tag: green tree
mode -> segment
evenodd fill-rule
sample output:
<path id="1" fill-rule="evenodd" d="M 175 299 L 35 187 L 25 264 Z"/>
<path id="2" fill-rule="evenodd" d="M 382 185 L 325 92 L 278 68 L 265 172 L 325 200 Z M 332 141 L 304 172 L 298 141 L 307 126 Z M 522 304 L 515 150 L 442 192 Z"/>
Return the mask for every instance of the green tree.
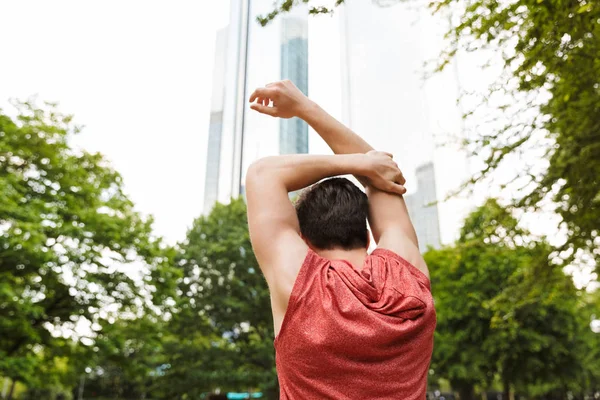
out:
<path id="1" fill-rule="evenodd" d="M 459 52 L 492 49 L 495 55 L 500 54 L 504 72 L 486 95 L 474 102 L 473 109 L 466 110 L 466 119 L 475 118 L 475 128 L 465 145 L 471 154 L 485 157 L 484 167 L 468 181 L 468 185 L 489 179 L 497 169 L 514 161 L 514 156 L 526 154 L 520 158 L 541 158 L 549 160 L 547 168 L 543 168 L 544 163 L 536 162 L 523 167 L 517 178 L 518 186 L 523 189 L 515 200 L 515 205 L 524 209 L 535 209 L 551 199 L 566 229 L 567 239 L 562 250 L 585 249 L 595 256 L 597 266 L 600 259 L 599 245 L 600 196 L 600 6 L 595 0 L 514 0 L 503 2 L 496 0 L 433 0 L 422 3 L 434 12 L 447 11 L 454 13 L 448 35 L 448 46 L 441 57 L 440 70 Z M 263 26 L 280 14 L 298 4 L 307 2 L 311 13 L 330 13 L 345 0 L 331 1 L 331 7 L 313 6 L 310 0 L 285 0 L 276 2 L 273 12 L 257 19 Z M 482 103 L 489 103 L 495 111 L 488 115 L 481 115 Z M 391 4 L 398 1 L 389 0 L 378 3 Z M 511 196 L 516 186 L 510 184 Z M 488 122 L 490 127 L 481 127 Z"/>
<path id="2" fill-rule="evenodd" d="M 43 385 L 56 369 L 45 367 L 64 351 L 67 355 L 72 348 L 69 344 L 73 339 L 80 340 L 92 350 L 93 334 L 122 314 L 137 315 L 148 303 L 162 304 L 173 292 L 176 272 L 169 263 L 168 250 L 152 235 L 150 218 L 144 219 L 133 209 L 133 204 L 123 192 L 123 181 L 102 156 L 71 148 L 68 140 L 79 131 L 70 117 L 59 113 L 53 104 L 39 109 L 31 102 L 15 102 L 16 116 L 12 117 L 0 111 L 0 333 L 0 375 L 34 386 Z M 76 324 L 87 321 L 91 325 L 87 332 L 75 331 Z"/>
<path id="3" fill-rule="evenodd" d="M 438 316 L 438 322 L 432 367 L 437 374 L 447 378 L 464 399 L 475 399 L 475 387 L 488 388 L 498 378 L 507 397 L 516 388 L 523 394 L 528 394 L 532 385 L 545 392 L 564 390 L 583 373 L 579 356 L 588 348 L 580 335 L 585 332 L 580 317 L 581 301 L 571 279 L 548 261 L 552 250 L 544 241 L 532 240 L 528 232 L 521 230 L 513 217 L 494 200 L 488 200 L 485 204 L 474 211 L 466 220 L 459 239 L 454 246 L 430 251 L 425 256 L 431 272 L 432 285 Z M 592 331 L 587 326 L 587 335 L 591 337 Z"/>
<path id="4" fill-rule="evenodd" d="M 180 281 L 179 288 L 182 301 L 178 306 L 179 312 L 173 316 L 172 325 L 177 342 L 166 344 L 176 356 L 167 377 L 179 379 L 174 386 L 191 394 L 190 390 L 208 391 L 218 387 L 224 390 L 259 389 L 270 393 L 276 391 L 276 379 L 273 342 L 273 325 L 268 288 L 253 253 L 249 237 L 245 204 L 242 198 L 233 200 L 227 205 L 217 204 L 209 215 L 197 219 L 188 233 L 186 241 L 181 244 L 182 252 L 178 265 L 182 268 L 184 276 Z M 198 381 L 208 385 L 202 388 Z"/>
<path id="5" fill-rule="evenodd" d="M 496 126 L 491 133 L 474 135 L 470 140 L 469 146 L 473 153 L 487 154 L 486 166 L 473 178 L 473 182 L 483 179 L 503 164 L 509 155 L 531 148 L 539 148 L 550 163 L 544 171 L 526 170 L 521 173 L 521 184 L 529 185 L 516 205 L 525 209 L 534 209 L 546 200 L 552 200 L 566 227 L 568 238 L 564 248 L 589 250 L 599 261 L 598 242 L 600 211 L 600 107 L 600 4 L 594 1 L 520 0 L 503 3 L 492 0 L 441 0 L 431 3 L 436 10 L 459 6 L 463 9 L 449 33 L 451 40 L 445 56 L 446 61 L 450 60 L 458 49 L 468 48 L 472 50 L 491 48 L 503 52 L 503 62 L 505 73 L 491 90 L 505 93 L 506 104 L 500 106 L 501 113 L 490 122 Z M 528 111 L 534 110 L 532 118 L 527 118 Z M 523 100 L 512 102 L 516 97 Z"/>
<path id="6" fill-rule="evenodd" d="M 582 302 L 579 307 L 580 332 L 575 343 L 582 344 L 571 350 L 577 351 L 580 362 L 579 369 L 582 373 L 578 373 L 576 377 L 568 383 L 569 388 L 578 398 L 582 398 L 593 393 L 598 393 L 600 390 L 600 332 L 597 325 L 594 331 L 592 328 L 592 321 L 596 320 L 597 323 L 600 295 L 600 291 L 596 290 L 595 292 L 586 292 L 582 294 Z"/>
<path id="7" fill-rule="evenodd" d="M 168 321 L 154 314 L 147 312 L 143 317 L 132 319 L 122 318 L 107 326 L 100 332 L 95 341 L 99 351 L 93 353 L 92 358 L 87 360 L 90 370 L 85 378 L 84 397 L 88 396 L 92 393 L 99 397 L 112 398 L 127 398 L 131 399 L 160 398 L 161 388 L 167 385 L 164 381 L 165 370 L 170 366 L 167 361 L 170 357 L 164 348 L 164 343 L 168 338 Z"/>

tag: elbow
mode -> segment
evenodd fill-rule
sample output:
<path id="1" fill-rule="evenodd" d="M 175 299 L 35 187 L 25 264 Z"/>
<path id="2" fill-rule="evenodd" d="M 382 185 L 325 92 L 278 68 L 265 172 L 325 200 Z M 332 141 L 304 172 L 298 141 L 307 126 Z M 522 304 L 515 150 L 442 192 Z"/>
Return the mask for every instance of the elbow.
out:
<path id="1" fill-rule="evenodd" d="M 269 159 L 273 157 L 267 157 L 256 160 L 252 163 L 248 169 L 246 175 L 246 186 L 254 185 L 256 181 L 257 182 L 264 180 L 265 176 L 272 170 Z"/>

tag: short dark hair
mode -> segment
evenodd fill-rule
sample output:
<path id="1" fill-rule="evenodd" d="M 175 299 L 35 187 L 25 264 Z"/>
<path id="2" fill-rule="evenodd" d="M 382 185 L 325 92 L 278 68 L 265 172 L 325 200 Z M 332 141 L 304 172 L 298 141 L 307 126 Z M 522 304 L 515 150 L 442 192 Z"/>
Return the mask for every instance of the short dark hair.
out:
<path id="1" fill-rule="evenodd" d="M 350 250 L 367 247 L 369 242 L 369 235 L 367 226 L 368 206 L 368 200 L 366 194 L 346 178 L 332 178 L 320 182 L 304 190 L 300 195 L 295 206 L 300 225 L 301 232 L 305 239 L 309 241 L 311 245 L 320 250 L 326 250 L 340 248 L 346 250 Z"/>

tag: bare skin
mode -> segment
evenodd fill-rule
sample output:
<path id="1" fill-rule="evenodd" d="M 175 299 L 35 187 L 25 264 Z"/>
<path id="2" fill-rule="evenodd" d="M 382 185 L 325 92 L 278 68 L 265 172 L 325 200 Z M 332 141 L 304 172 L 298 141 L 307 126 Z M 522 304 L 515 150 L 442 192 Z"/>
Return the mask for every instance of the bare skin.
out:
<path id="1" fill-rule="evenodd" d="M 377 152 L 358 135 L 333 118 L 308 98 L 289 81 L 281 81 L 257 89 L 250 97 L 251 109 L 274 117 L 285 118 L 298 117 L 304 119 L 326 142 L 336 154 L 331 156 L 296 155 L 269 157 L 255 162 L 248 171 L 246 184 L 248 207 L 248 218 L 251 240 L 258 262 L 270 288 L 275 330 L 275 335 L 279 332 L 293 286 L 310 244 L 306 243 L 301 236 L 296 212 L 288 197 L 288 193 L 311 185 L 326 177 L 348 174 L 354 174 L 365 187 L 369 201 L 369 222 L 377 246 L 396 252 L 422 271 L 428 276 L 428 270 L 419 250 L 416 234 L 402 196 L 405 192 L 404 177 L 389 153 Z M 367 254 L 367 248 L 348 251 L 342 249 L 324 250 L 313 248 L 316 253 L 327 259 L 345 259 L 360 269 Z"/>

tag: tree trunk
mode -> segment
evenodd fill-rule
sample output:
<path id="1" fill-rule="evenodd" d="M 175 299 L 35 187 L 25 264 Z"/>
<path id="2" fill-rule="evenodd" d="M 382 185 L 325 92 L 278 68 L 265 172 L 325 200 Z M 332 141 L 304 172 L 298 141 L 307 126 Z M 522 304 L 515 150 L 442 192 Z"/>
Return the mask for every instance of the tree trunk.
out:
<path id="1" fill-rule="evenodd" d="M 459 396 L 460 400 L 477 400 L 475 394 L 474 389 L 474 385 L 469 383 L 465 383 L 457 385 L 452 385 L 453 388 L 458 391 Z"/>
<path id="2" fill-rule="evenodd" d="M 14 392 L 15 387 L 17 382 L 16 380 L 13 380 L 8 394 L 7 400 L 12 400 Z"/>
<path id="3" fill-rule="evenodd" d="M 514 400 L 515 398 L 514 393 L 511 389 L 510 383 L 508 380 L 504 380 L 503 385 L 503 392 L 502 399 L 505 400 Z"/>
<path id="4" fill-rule="evenodd" d="M 2 399 L 6 399 L 7 391 L 8 391 L 9 379 L 8 377 L 5 377 L 3 381 L 3 386 L 1 394 L 0 394 Z"/>
<path id="5" fill-rule="evenodd" d="M 85 374 L 82 374 L 80 380 L 80 382 L 78 392 L 78 400 L 83 400 L 84 389 L 85 381 Z"/>

